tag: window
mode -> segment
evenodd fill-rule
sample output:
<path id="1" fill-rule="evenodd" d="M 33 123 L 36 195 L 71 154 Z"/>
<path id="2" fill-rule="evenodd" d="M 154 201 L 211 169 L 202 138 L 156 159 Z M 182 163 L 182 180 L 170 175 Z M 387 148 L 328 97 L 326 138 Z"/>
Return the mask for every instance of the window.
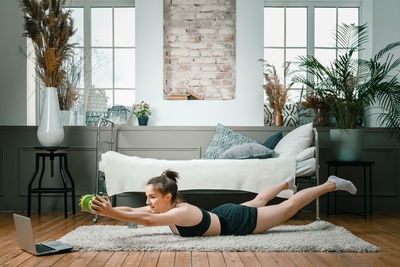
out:
<path id="1" fill-rule="evenodd" d="M 66 8 L 72 9 L 72 15 L 76 32 L 71 41 L 76 44 L 74 51 L 74 57 L 70 64 L 74 64 L 80 73 L 80 79 L 77 86 L 81 97 L 80 105 L 76 108 L 80 114 L 84 116 L 88 103 L 91 90 L 100 89 L 105 91 L 107 98 L 107 107 L 118 105 L 123 105 L 130 108 L 135 101 L 135 13 L 134 0 L 117 0 L 87 1 L 71 0 Z M 37 111 L 40 104 L 40 94 L 37 94 L 36 100 L 38 104 L 36 106 L 32 104 L 32 99 L 28 108 L 28 114 L 37 113 L 36 118 L 40 117 Z M 30 93 L 32 90 L 32 84 L 36 84 L 35 79 L 31 74 L 29 78 L 31 86 Z M 30 119 L 27 124 L 36 125 L 36 120 Z"/>
<path id="2" fill-rule="evenodd" d="M 340 50 L 337 43 L 336 34 L 338 25 L 342 25 L 344 23 L 349 24 L 353 24 L 358 25 L 358 8 L 335 8 L 327 7 L 319 8 L 319 7 L 314 10 L 315 16 L 314 23 L 315 27 L 314 48 L 314 55 L 322 64 L 327 65 L 331 60 L 336 58 L 340 54 Z"/>
<path id="3" fill-rule="evenodd" d="M 307 53 L 307 7 L 266 7 L 264 10 L 264 59 L 270 64 L 274 65 L 282 82 L 286 87 L 290 84 L 292 76 L 284 77 L 283 72 L 285 62 L 291 62 L 289 66 L 289 73 L 293 72 L 297 69 L 296 64 L 296 58 L 301 55 L 305 56 Z M 293 100 L 297 98 L 301 89 L 300 85 L 292 85 L 293 90 L 289 91 L 289 99 Z"/>
<path id="4" fill-rule="evenodd" d="M 342 6 L 326 6 L 314 5 L 307 2 L 294 2 L 297 6 L 283 6 L 278 4 L 274 5 L 266 1 L 264 9 L 264 59 L 269 63 L 275 65 L 283 83 L 287 87 L 291 82 L 291 78 L 293 74 L 283 78 L 283 64 L 290 61 L 290 73 L 299 74 L 297 60 L 298 56 L 313 55 L 323 64 L 329 64 L 330 61 L 340 55 L 340 48 L 338 47 L 336 38 L 337 26 L 343 23 L 349 24 L 353 23 L 359 25 L 359 5 L 350 3 L 344 4 L 337 2 Z M 300 101 L 301 88 L 302 84 L 294 84 L 289 92 L 289 101 L 296 102 Z"/>

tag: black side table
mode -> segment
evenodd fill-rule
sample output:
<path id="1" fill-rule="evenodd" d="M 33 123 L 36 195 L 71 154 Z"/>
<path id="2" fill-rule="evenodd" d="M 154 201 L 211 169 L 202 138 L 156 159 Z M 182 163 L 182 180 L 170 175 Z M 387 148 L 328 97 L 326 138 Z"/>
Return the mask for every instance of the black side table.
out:
<path id="1" fill-rule="evenodd" d="M 67 160 L 67 152 L 62 152 L 54 153 L 58 150 L 64 150 L 68 147 L 34 147 L 34 149 L 47 152 L 40 152 L 36 153 L 36 164 L 35 171 L 31 180 L 28 186 L 28 209 L 27 214 L 29 218 L 31 215 L 31 197 L 32 193 L 38 193 L 38 213 L 41 214 L 41 193 L 64 193 L 64 214 L 67 219 L 67 193 L 70 192 L 72 193 L 72 210 L 74 215 L 76 213 L 75 206 L 75 191 L 74 182 L 72 177 L 68 169 Z M 59 169 L 61 177 L 63 184 L 63 188 L 42 188 L 42 182 L 44 173 L 46 165 L 46 158 L 50 158 L 51 176 L 52 178 L 54 175 L 54 159 L 59 157 Z M 39 162 L 42 158 L 42 165 L 38 187 L 32 189 L 32 186 L 37 176 L 39 169 Z M 64 169 L 67 174 L 70 183 L 70 187 L 68 187 L 64 172 Z"/>
<path id="2" fill-rule="evenodd" d="M 363 182 L 364 192 L 363 196 L 364 200 L 364 219 L 366 219 L 367 194 L 366 190 L 367 184 L 366 180 L 367 174 L 367 166 L 369 169 L 369 198 L 370 214 L 372 217 L 372 165 L 375 163 L 372 161 L 356 161 L 352 162 L 332 161 L 327 161 L 328 167 L 328 176 L 331 175 L 331 167 L 335 167 L 335 175 L 337 175 L 339 166 L 358 167 L 363 167 Z M 334 211 L 336 215 L 337 198 L 337 194 L 335 190 L 334 195 Z M 327 197 L 327 217 L 329 217 L 329 196 L 330 194 L 328 192 Z"/>

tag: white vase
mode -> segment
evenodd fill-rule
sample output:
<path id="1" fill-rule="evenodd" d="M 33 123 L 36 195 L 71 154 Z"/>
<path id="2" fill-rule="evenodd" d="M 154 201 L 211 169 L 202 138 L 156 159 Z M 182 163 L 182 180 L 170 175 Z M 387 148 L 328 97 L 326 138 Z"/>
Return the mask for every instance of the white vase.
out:
<path id="1" fill-rule="evenodd" d="M 64 138 L 64 134 L 59 107 L 58 99 L 57 94 L 57 89 L 53 87 L 45 87 L 45 95 L 40 118 L 40 121 L 37 132 L 37 136 L 39 141 L 42 146 L 47 147 L 57 146 L 61 144 Z"/>

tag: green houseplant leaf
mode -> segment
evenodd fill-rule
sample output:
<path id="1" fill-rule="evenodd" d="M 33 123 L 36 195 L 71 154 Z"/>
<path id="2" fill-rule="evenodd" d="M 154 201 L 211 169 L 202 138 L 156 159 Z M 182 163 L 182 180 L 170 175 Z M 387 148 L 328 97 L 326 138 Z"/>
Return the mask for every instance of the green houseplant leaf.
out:
<path id="1" fill-rule="evenodd" d="M 337 41 L 338 41 L 339 56 L 328 65 L 324 66 L 314 57 L 309 55 L 300 57 L 300 66 L 302 70 L 309 74 L 310 80 L 306 77 L 298 75 L 292 81 L 302 83 L 308 88 L 308 92 L 321 98 L 330 107 L 330 111 L 336 119 L 339 128 L 344 129 L 349 129 L 358 127 L 362 119 L 365 108 L 375 103 L 380 103 L 381 108 L 386 111 L 379 116 L 379 121 L 385 126 L 390 128 L 394 137 L 400 141 L 400 118 L 399 114 L 400 108 L 400 87 L 398 76 L 400 62 L 400 58 L 395 58 L 392 51 L 400 46 L 400 42 L 391 43 L 377 53 L 370 60 L 358 59 L 358 53 L 366 42 L 368 37 L 366 23 L 360 26 L 343 24 L 338 27 Z"/>

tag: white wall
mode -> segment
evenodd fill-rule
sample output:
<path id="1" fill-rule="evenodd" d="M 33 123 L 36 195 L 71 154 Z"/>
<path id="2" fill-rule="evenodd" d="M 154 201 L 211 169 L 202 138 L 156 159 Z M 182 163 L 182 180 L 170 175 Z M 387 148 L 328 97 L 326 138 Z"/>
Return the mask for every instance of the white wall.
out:
<path id="1" fill-rule="evenodd" d="M 263 0 L 237 0 L 237 53 L 236 57 L 237 75 L 237 99 L 230 101 L 168 101 L 162 99 L 162 84 L 163 52 L 162 25 L 163 21 L 162 0 L 137 0 L 137 74 L 137 100 L 147 100 L 153 107 L 154 114 L 150 119 L 150 125 L 214 125 L 218 122 L 233 126 L 241 125 L 245 126 L 262 125 L 263 117 L 262 69 L 256 60 L 263 57 L 262 45 L 263 41 Z M 18 47 L 25 47 L 26 41 L 22 38 L 23 28 L 23 20 L 18 1 L 12 0 L 0 0 L 0 32 L 1 36 L 0 53 L 0 125 L 26 125 L 26 60 L 20 52 Z M 366 18 L 372 37 L 372 51 L 377 52 L 389 42 L 400 40 L 400 0 L 362 0 L 363 8 L 368 8 L 370 12 Z"/>
<path id="2" fill-rule="evenodd" d="M 14 0 L 1 0 L 0 5 L 0 34 L 1 38 L 0 45 L 0 125 L 26 125 L 26 78 L 26 59 L 23 53 L 19 51 L 20 47 L 26 48 L 26 39 L 22 37 L 23 29 L 23 16 L 20 10 L 18 1 Z"/>
<path id="3" fill-rule="evenodd" d="M 152 107 L 153 114 L 149 121 L 149 125 L 188 125 L 205 126 L 210 125 L 215 126 L 218 122 L 230 126 L 263 126 L 263 85 L 262 66 L 257 60 L 263 57 L 263 0 L 237 0 L 236 7 L 237 22 L 236 27 L 236 99 L 220 101 L 179 101 L 163 100 L 163 7 L 162 0 L 136 0 L 136 91 L 136 101 L 146 100 Z"/>
<path id="4" fill-rule="evenodd" d="M 377 1 L 367 0 L 368 1 L 372 1 L 372 20 L 368 22 L 369 32 L 372 37 L 372 51 L 373 55 L 390 43 L 400 41 L 400 0 L 381 0 Z M 382 111 L 381 109 L 375 106 L 370 109 L 366 112 L 366 126 L 371 127 L 379 127 L 380 125 L 377 120 L 379 115 Z M 400 57 L 400 49 L 394 50 L 395 58 Z"/>

